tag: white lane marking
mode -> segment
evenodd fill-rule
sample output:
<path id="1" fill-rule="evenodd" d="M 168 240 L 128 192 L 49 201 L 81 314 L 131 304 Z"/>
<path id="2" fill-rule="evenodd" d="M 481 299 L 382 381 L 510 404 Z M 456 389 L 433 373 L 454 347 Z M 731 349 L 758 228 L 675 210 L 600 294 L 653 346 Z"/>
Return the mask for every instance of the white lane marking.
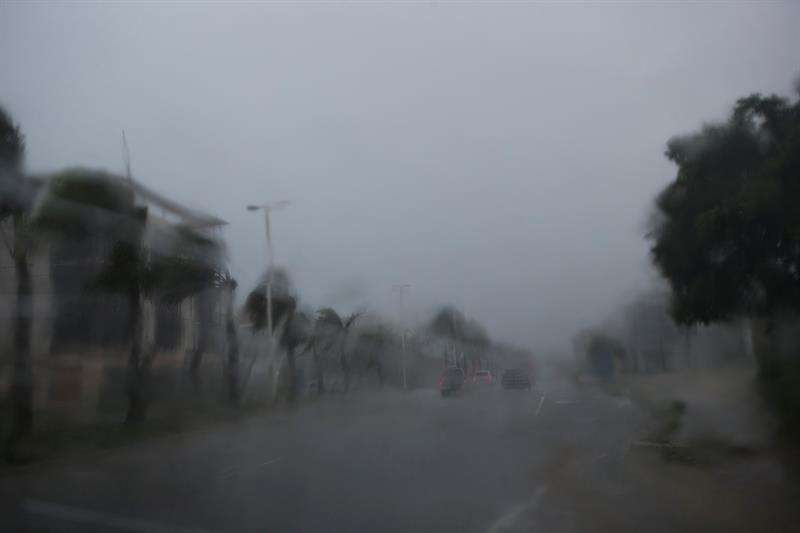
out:
<path id="1" fill-rule="evenodd" d="M 488 528 L 487 533 L 501 533 L 515 531 L 529 530 L 530 523 L 524 525 L 523 518 L 526 513 L 535 509 L 546 490 L 546 486 L 539 486 L 536 490 L 530 502 L 515 505 L 508 511 L 499 518 Z M 529 516 L 529 522 L 531 521 Z"/>
<path id="2" fill-rule="evenodd" d="M 220 478 L 229 478 L 234 476 L 245 468 L 244 466 L 235 466 L 224 470 L 220 474 Z M 279 457 L 264 462 L 260 464 L 255 466 L 254 469 L 262 468 L 281 460 L 283 458 Z"/>
<path id="3" fill-rule="evenodd" d="M 227 478 L 225 477 L 230 477 L 236 474 L 240 467 L 231 467 L 221 472 L 220 477 Z"/>
<path id="4" fill-rule="evenodd" d="M 546 397 L 546 393 L 544 392 L 543 392 L 538 405 L 535 415 L 536 416 L 538 417 L 539 414 L 543 405 L 543 403 Z"/>
<path id="5" fill-rule="evenodd" d="M 119 530 L 147 533 L 211 533 L 210 530 L 190 528 L 185 528 L 161 524 L 155 522 L 138 519 L 129 518 L 111 514 L 93 511 L 81 508 L 35 500 L 26 500 L 23 504 L 23 508 L 29 513 L 74 523 L 97 526 Z"/>

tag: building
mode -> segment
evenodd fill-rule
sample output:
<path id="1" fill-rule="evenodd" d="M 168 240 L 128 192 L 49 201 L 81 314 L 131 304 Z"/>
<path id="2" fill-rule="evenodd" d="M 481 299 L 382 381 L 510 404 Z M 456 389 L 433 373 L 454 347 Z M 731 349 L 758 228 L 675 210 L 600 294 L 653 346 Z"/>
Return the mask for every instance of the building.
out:
<path id="1" fill-rule="evenodd" d="M 104 389 L 115 388 L 123 375 L 130 338 L 127 303 L 124 296 L 87 290 L 90 280 L 100 271 L 113 243 L 100 235 L 79 241 L 61 244 L 43 241 L 28 255 L 32 286 L 31 348 L 34 371 L 35 404 L 37 408 L 62 407 L 81 416 L 94 414 L 107 395 Z M 182 368 L 188 355 L 198 349 L 201 332 L 207 333 L 205 345 L 208 352 L 220 352 L 224 344 L 223 307 L 219 290 L 209 290 L 176 303 L 146 300 L 143 314 L 143 345 L 157 353 L 156 365 Z M 221 230 L 227 223 L 216 217 L 190 208 L 155 192 L 134 180 L 102 174 L 130 189 L 136 206 L 146 207 L 148 212 L 143 240 L 147 250 L 154 254 L 178 232 L 187 228 L 208 239 L 221 243 Z M 13 223 L 7 219 L 0 226 L 5 245 L 0 250 L 0 393 L 4 394 L 10 383 L 17 285 L 12 247 Z M 32 194 L 40 199 L 47 191 L 49 177 L 30 179 Z"/>

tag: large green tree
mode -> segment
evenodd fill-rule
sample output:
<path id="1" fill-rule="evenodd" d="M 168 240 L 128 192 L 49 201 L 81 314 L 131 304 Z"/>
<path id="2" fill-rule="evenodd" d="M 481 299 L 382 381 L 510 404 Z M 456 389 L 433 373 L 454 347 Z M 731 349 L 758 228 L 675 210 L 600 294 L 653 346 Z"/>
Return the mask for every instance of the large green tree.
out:
<path id="1" fill-rule="evenodd" d="M 755 94 L 738 100 L 726 122 L 706 126 L 692 134 L 674 138 L 668 144 L 666 156 L 678 166 L 677 176 L 658 197 L 651 237 L 653 260 L 672 287 L 671 314 L 678 323 L 688 325 L 728 320 L 740 317 L 751 319 L 754 348 L 763 390 L 782 415 L 785 428 L 800 435 L 800 361 L 796 356 L 796 340 L 786 336 L 787 317 L 796 317 L 800 307 L 800 139 L 800 100 Z M 782 328 L 782 335 L 775 335 L 775 326 Z"/>
<path id="2" fill-rule="evenodd" d="M 8 448 L 9 458 L 14 459 L 19 441 L 31 433 L 33 426 L 33 375 L 30 346 L 32 309 L 32 287 L 29 263 L 29 252 L 32 244 L 28 223 L 28 217 L 34 194 L 32 182 L 23 176 L 22 168 L 25 152 L 24 137 L 19 127 L 4 109 L 0 106 L 0 224 L 11 219 L 13 226 L 13 236 L 9 238 L 1 225 L 3 243 L 13 262 L 16 281 L 16 307 L 14 315 L 13 372 L 11 387 L 12 421 Z"/>
<path id="3" fill-rule="evenodd" d="M 650 234 L 654 262 L 672 286 L 672 313 L 677 322 L 684 324 L 705 323 L 730 319 L 737 316 L 770 316 L 785 310 L 800 310 L 800 208 L 800 109 L 800 103 L 776 96 L 765 97 L 757 94 L 738 100 L 727 122 L 704 126 L 699 132 L 669 140 L 666 156 L 678 166 L 677 178 L 657 197 L 655 220 Z"/>

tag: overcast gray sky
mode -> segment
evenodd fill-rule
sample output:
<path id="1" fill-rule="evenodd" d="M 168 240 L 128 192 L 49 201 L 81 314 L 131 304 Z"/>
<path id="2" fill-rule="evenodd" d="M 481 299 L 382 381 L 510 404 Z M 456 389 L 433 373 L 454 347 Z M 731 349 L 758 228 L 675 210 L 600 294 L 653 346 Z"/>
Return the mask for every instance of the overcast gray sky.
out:
<path id="1" fill-rule="evenodd" d="M 289 266 L 306 304 L 393 311 L 392 283 L 411 283 L 406 308 L 419 317 L 440 302 L 451 302 L 485 323 L 493 336 L 540 350 L 564 348 L 575 328 L 601 320 L 609 309 L 653 281 L 643 234 L 652 198 L 675 174 L 662 155 L 667 138 L 723 116 L 736 97 L 755 91 L 789 94 L 800 64 L 800 3 L 741 2 L 612 4 L 454 3 L 440 2 L 201 4 L 65 4 L 0 2 L 0 100 L 21 124 L 28 139 L 28 169 L 41 172 L 78 164 L 121 171 L 120 131 L 126 129 L 135 177 L 156 190 L 227 219 L 232 270 L 248 290 L 265 266 L 263 220 L 243 208 L 248 203 L 289 198 L 295 205 L 274 217 L 277 260 Z"/>

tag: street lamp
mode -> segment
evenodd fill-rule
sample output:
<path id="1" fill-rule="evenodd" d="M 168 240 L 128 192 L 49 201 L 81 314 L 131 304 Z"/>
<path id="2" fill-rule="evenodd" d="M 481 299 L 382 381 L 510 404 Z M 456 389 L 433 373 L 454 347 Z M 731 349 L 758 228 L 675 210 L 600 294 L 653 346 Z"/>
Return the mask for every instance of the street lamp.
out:
<path id="1" fill-rule="evenodd" d="M 268 332 L 270 355 L 273 353 L 273 327 L 272 304 L 272 289 L 274 270 L 274 257 L 272 246 L 270 217 L 270 213 L 275 210 L 280 210 L 290 205 L 290 201 L 281 201 L 258 205 L 246 205 L 247 211 L 256 211 L 263 210 L 265 215 L 265 223 L 267 247 L 268 256 L 267 261 L 268 267 L 266 285 L 267 324 Z"/>
<path id="2" fill-rule="evenodd" d="M 394 284 L 392 287 L 392 291 L 398 293 L 398 317 L 401 323 L 402 332 L 401 337 L 401 343 L 403 355 L 402 358 L 402 374 L 403 388 L 407 391 L 407 372 L 406 368 L 407 364 L 406 359 L 406 332 L 403 309 L 403 298 L 405 291 L 409 289 L 412 286 L 409 284 Z"/>

